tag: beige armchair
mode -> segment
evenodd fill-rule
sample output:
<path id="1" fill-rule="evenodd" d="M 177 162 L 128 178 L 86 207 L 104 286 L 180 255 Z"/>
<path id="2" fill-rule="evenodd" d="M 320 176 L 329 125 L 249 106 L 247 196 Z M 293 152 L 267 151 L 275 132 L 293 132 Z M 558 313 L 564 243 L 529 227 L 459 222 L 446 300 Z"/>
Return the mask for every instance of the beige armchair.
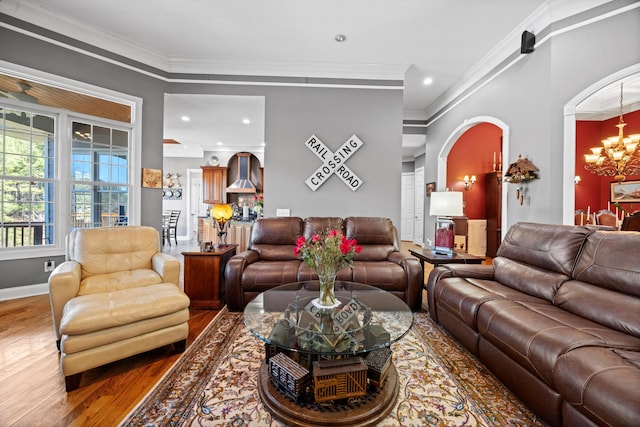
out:
<path id="1" fill-rule="evenodd" d="M 82 372 L 124 358 L 172 343 L 177 351 L 184 351 L 188 333 L 189 299 L 179 286 L 180 263 L 176 258 L 160 252 L 159 232 L 153 227 L 125 226 L 74 230 L 66 238 L 66 260 L 53 271 L 48 281 L 54 328 L 60 353 L 60 364 L 67 391 L 75 390 L 80 384 Z"/>

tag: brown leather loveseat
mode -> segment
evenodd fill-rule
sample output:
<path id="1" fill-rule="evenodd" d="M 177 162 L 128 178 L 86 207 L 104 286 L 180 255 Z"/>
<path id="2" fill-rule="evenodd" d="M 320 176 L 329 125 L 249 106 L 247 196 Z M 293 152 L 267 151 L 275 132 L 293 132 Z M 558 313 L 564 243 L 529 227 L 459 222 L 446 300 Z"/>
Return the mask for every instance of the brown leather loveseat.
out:
<path id="1" fill-rule="evenodd" d="M 414 310 L 419 310 L 421 303 L 423 280 L 421 268 L 417 259 L 401 252 L 397 232 L 390 219 L 377 217 L 349 217 L 345 219 L 333 217 L 312 217 L 304 219 L 297 217 L 276 217 L 272 218 L 260 218 L 254 222 L 249 237 L 248 250 L 233 256 L 227 264 L 225 272 L 225 289 L 228 308 L 232 310 L 240 310 L 258 294 L 279 285 L 300 281 L 317 279 L 317 274 L 295 255 L 294 250 L 298 238 L 303 235 L 309 239 L 314 232 L 320 232 L 329 228 L 341 230 L 348 239 L 356 239 L 363 251 L 354 257 L 353 267 L 345 267 L 338 272 L 337 279 L 358 282 L 374 286 L 390 292 L 402 299 Z"/>
<path id="2" fill-rule="evenodd" d="M 434 269 L 428 278 L 427 291 L 430 316 L 454 336 L 535 412 L 551 426 L 632 426 L 640 422 L 640 261 L 640 233 L 632 232 L 599 231 L 588 227 L 524 223 L 519 223 L 511 227 L 499 249 L 492 265 L 446 265 Z"/>

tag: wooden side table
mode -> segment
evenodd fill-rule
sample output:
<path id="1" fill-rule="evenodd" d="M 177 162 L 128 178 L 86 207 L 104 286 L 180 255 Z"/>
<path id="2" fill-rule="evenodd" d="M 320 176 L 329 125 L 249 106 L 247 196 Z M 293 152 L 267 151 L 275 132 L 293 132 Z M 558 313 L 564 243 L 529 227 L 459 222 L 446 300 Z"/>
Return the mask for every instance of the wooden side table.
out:
<path id="1" fill-rule="evenodd" d="M 419 260 L 422 270 L 423 278 L 425 273 L 425 262 L 429 263 L 436 267 L 443 264 L 481 264 L 485 259 L 485 257 L 476 256 L 460 252 L 453 256 L 439 255 L 433 253 L 430 249 L 416 248 L 411 248 L 409 251 L 411 255 L 415 256 Z"/>
<path id="2" fill-rule="evenodd" d="M 219 309 L 224 305 L 224 272 L 226 264 L 231 257 L 236 254 L 236 245 L 227 245 L 219 248 L 212 252 L 182 252 L 184 259 L 184 290 L 190 299 L 192 308 Z"/>

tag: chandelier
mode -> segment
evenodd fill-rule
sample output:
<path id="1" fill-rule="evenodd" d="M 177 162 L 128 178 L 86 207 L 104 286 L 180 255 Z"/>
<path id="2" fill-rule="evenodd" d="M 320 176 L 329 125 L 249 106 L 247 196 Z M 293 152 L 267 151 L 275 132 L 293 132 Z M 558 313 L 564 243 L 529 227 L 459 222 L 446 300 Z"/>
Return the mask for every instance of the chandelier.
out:
<path id="1" fill-rule="evenodd" d="M 592 154 L 585 154 L 585 168 L 598 176 L 613 176 L 615 180 L 619 182 L 624 181 L 626 176 L 640 174 L 640 153 L 638 150 L 638 145 L 640 141 L 640 134 L 629 135 L 628 137 L 624 137 L 624 128 L 626 124 L 623 119 L 623 85 L 621 82 L 620 97 L 620 111 L 619 122 L 616 126 L 618 129 L 618 135 L 609 137 L 602 140 L 602 146 L 591 148 Z"/>

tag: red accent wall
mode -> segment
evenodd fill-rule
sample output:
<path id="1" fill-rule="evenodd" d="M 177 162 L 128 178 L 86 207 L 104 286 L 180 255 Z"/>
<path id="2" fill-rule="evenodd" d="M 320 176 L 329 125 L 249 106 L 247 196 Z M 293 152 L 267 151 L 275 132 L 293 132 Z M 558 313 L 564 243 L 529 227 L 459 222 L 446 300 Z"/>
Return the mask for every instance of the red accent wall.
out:
<path id="1" fill-rule="evenodd" d="M 601 145 L 601 140 L 617 134 L 618 130 L 615 126 L 619 121 L 619 116 L 603 121 L 576 121 L 576 175 L 581 176 L 581 182 L 576 186 L 575 197 L 575 208 L 587 211 L 588 207 L 592 213 L 607 208 L 610 197 L 610 183 L 614 182 L 612 177 L 604 176 L 598 176 L 583 168 L 585 164 L 584 155 L 592 152 L 590 148 Z M 623 119 L 627 124 L 623 131 L 625 135 L 640 133 L 640 110 L 624 114 Z M 623 203 L 620 205 L 631 211 L 640 208 L 638 204 Z M 626 177 L 626 181 L 640 180 L 640 175 Z M 610 209 L 615 210 L 613 204 Z"/>
<path id="2" fill-rule="evenodd" d="M 461 135 L 452 148 L 447 158 L 447 187 L 452 191 L 462 191 L 465 204 L 464 214 L 470 219 L 486 219 L 485 174 L 491 172 L 493 167 L 493 158 L 494 152 L 498 163 L 501 151 L 502 129 L 490 123 L 481 123 L 474 126 Z M 465 192 L 463 179 L 464 175 L 475 175 L 477 179 L 476 184 Z"/>

